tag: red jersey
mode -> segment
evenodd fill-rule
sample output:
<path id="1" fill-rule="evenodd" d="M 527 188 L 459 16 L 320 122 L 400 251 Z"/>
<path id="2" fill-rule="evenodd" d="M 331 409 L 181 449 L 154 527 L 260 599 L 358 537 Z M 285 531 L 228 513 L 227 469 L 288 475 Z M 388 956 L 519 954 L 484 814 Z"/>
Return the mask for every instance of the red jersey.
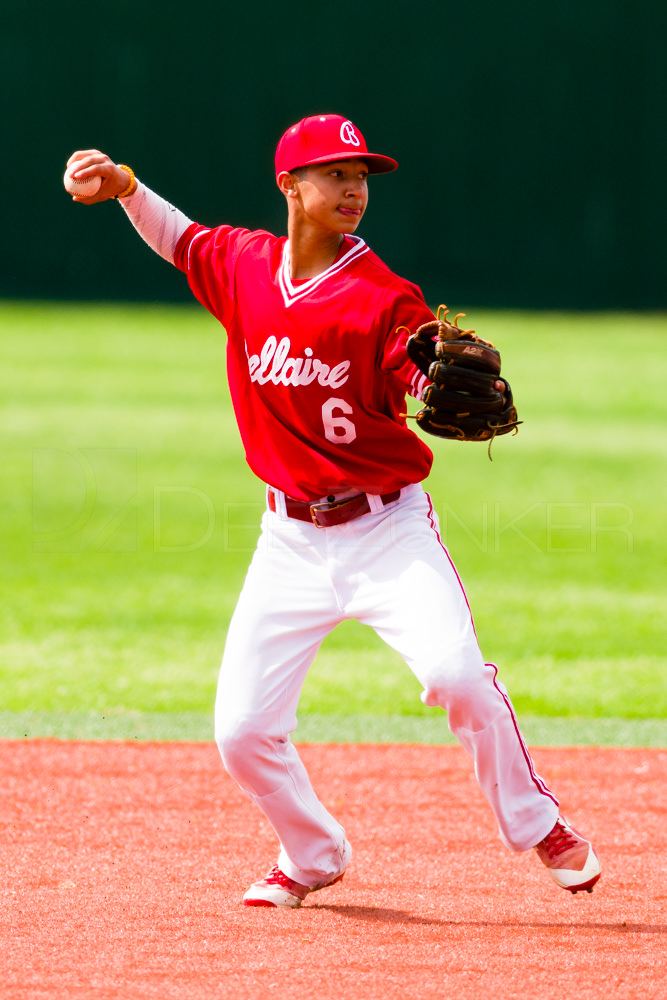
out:
<path id="1" fill-rule="evenodd" d="M 211 230 L 193 223 L 178 241 L 173 262 L 186 273 L 193 293 L 227 330 L 228 383 L 248 463 L 259 478 L 295 499 L 311 501 L 352 488 L 380 495 L 423 480 L 430 472 L 433 456 L 427 445 L 407 427 L 404 417 L 406 393 L 418 396 L 428 379 L 409 361 L 405 348 L 408 331 L 433 318 L 418 287 L 394 274 L 359 237 L 346 237 L 339 257 L 326 271 L 306 281 L 294 282 L 290 276 L 289 242 L 268 233 L 222 226 Z"/>

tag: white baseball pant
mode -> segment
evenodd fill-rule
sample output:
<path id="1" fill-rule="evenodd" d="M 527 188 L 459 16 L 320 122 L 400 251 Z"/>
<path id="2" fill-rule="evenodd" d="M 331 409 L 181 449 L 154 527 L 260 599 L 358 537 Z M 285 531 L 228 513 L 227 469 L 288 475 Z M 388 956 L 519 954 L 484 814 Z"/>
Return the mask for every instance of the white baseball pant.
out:
<path id="1" fill-rule="evenodd" d="M 422 702 L 445 709 L 450 729 L 473 759 L 477 779 L 496 816 L 501 840 L 513 851 L 527 851 L 551 831 L 558 815 L 558 802 L 536 773 L 504 685 L 498 681 L 496 667 L 482 659 L 466 594 L 440 535 L 431 500 L 419 484 L 403 489 L 400 499 L 384 507 L 377 497 L 369 496 L 370 514 L 327 529 L 287 517 L 278 492 L 277 512 L 265 511 L 259 542 L 229 628 L 216 699 L 215 736 L 227 771 L 258 805 L 276 831 L 281 847 L 278 863 L 287 876 L 305 885 L 315 885 L 342 871 L 349 860 L 349 847 L 343 829 L 319 801 L 289 735 L 297 726 L 297 705 L 306 673 L 324 637 L 343 619 L 355 618 L 374 629 L 381 638 L 400 653 L 423 687 Z"/>

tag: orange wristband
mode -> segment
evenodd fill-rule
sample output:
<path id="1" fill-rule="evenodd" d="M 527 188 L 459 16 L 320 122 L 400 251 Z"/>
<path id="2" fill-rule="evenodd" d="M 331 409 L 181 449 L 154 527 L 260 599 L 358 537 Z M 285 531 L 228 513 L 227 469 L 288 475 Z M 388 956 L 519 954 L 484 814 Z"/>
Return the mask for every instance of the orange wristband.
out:
<path id="1" fill-rule="evenodd" d="M 136 191 L 137 181 L 134 172 L 130 167 L 124 164 L 119 164 L 119 168 L 127 173 L 130 179 L 127 187 L 119 194 L 115 197 L 120 198 L 128 197 Z"/>

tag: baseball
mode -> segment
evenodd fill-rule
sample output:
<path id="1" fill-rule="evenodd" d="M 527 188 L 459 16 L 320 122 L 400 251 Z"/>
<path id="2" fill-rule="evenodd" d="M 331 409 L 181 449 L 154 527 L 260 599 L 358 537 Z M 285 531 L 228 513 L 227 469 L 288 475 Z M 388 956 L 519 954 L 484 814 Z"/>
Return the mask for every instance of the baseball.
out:
<path id="1" fill-rule="evenodd" d="M 82 197 L 93 197 L 99 190 L 102 183 L 102 177 L 98 176 L 92 176 L 81 179 L 77 179 L 73 178 L 68 170 L 65 174 L 63 180 L 65 188 L 70 194 Z"/>

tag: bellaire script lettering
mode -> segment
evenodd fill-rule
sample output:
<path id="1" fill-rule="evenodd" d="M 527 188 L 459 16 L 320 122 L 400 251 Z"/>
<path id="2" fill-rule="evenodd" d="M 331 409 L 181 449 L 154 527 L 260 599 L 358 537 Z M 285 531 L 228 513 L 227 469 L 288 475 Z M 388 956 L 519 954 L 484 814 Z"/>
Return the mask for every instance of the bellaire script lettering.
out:
<path id="1" fill-rule="evenodd" d="M 332 367 L 314 357 L 312 349 L 308 347 L 304 350 L 305 358 L 295 358 L 290 356 L 291 343 L 289 337 L 284 337 L 278 342 L 276 337 L 271 335 L 267 339 L 259 355 L 248 355 L 248 363 L 251 380 L 262 385 L 271 382 L 276 385 L 295 386 L 309 385 L 316 380 L 323 386 L 339 389 L 348 379 L 348 372 L 351 364 L 349 360 L 343 361 Z"/>

